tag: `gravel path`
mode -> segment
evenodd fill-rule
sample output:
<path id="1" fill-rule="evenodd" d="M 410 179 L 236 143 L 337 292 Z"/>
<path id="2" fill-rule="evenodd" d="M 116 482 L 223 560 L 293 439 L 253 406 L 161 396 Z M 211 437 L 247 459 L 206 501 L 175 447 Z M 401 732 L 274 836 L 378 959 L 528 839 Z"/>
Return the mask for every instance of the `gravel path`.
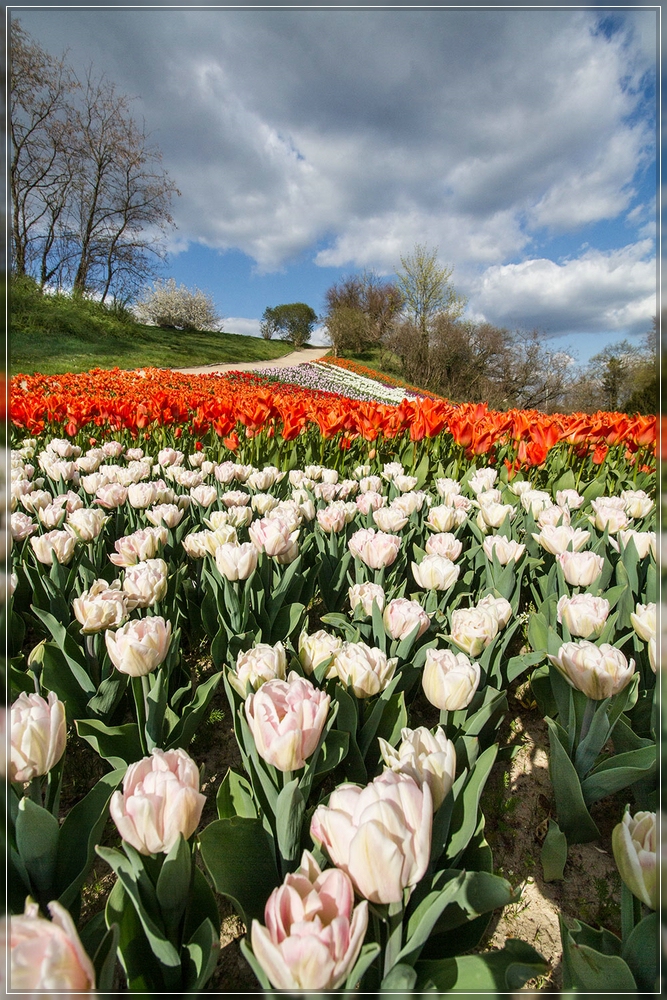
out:
<path id="1" fill-rule="evenodd" d="M 329 353 L 330 347 L 310 348 L 292 352 L 282 357 L 266 360 L 243 363 L 224 363 L 174 369 L 172 370 L 186 374 L 206 374 L 219 372 L 240 371 L 247 371 L 268 368 L 277 368 L 290 367 L 303 363 L 315 361 Z"/>

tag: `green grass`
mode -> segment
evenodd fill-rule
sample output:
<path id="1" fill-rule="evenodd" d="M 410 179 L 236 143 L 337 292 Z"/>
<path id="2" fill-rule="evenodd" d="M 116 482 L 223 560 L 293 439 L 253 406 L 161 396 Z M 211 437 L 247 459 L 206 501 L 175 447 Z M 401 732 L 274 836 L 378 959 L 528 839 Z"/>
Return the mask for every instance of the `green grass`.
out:
<path id="1" fill-rule="evenodd" d="M 381 374 L 402 380 L 404 377 L 400 358 L 388 349 L 381 347 L 370 347 L 361 353 L 343 352 L 342 356 L 365 366 Z"/>
<path id="2" fill-rule="evenodd" d="M 159 367 L 174 368 L 219 363 L 238 363 L 259 360 L 271 360 L 288 354 L 293 348 L 287 343 L 214 331 L 190 332 L 140 325 L 121 311 L 117 314 L 94 301 L 74 299 L 66 295 L 42 295 L 31 282 L 12 282 L 10 294 L 9 343 L 10 375 L 39 373 L 50 374 L 83 372 L 92 369 Z"/>

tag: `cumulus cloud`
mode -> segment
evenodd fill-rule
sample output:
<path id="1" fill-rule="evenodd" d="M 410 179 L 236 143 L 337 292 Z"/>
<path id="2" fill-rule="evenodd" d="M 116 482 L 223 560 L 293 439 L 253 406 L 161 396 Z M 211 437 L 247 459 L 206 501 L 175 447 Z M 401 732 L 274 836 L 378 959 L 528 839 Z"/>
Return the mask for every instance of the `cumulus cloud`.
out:
<path id="1" fill-rule="evenodd" d="M 638 334 L 650 328 L 651 318 L 656 312 L 656 265 L 652 252 L 652 241 L 646 240 L 614 251 L 604 252 L 592 249 L 586 251 L 579 257 L 559 263 L 548 259 L 533 259 L 514 264 L 492 266 L 486 270 L 478 284 L 474 298 L 476 317 L 502 325 L 543 329 L 547 334 L 557 335 L 573 332 L 607 332 L 621 330 Z"/>

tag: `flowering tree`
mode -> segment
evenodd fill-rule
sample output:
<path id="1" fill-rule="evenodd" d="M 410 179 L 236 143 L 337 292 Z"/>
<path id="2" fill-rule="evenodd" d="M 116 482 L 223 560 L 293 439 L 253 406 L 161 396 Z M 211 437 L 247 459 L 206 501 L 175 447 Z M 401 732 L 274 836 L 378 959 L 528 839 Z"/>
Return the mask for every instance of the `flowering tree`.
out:
<path id="1" fill-rule="evenodd" d="M 140 321 L 164 327 L 188 330 L 210 330 L 218 327 L 221 321 L 216 312 L 212 297 L 197 288 L 190 290 L 184 285 L 177 286 L 174 278 L 164 281 L 156 281 L 153 288 L 145 290 L 144 297 L 136 304 L 136 312 Z"/>

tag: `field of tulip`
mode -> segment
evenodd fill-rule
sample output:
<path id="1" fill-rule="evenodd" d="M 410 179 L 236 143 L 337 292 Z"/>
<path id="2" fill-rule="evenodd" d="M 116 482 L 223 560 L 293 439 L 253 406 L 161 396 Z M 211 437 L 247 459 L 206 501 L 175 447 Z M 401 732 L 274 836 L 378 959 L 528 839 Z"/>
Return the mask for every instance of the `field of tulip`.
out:
<path id="1" fill-rule="evenodd" d="M 655 419 L 603 413 L 547 416 L 525 410 L 502 413 L 405 392 L 334 364 L 312 381 L 278 383 L 265 373 L 189 376 L 163 371 L 17 376 L 11 386 L 11 548 L 6 612 L 11 739 L 8 792 L 12 989 L 168 993 L 303 990 L 512 992 L 527 984 L 555 983 L 538 941 L 511 937 L 489 948 L 490 922 L 522 900 L 491 845 L 489 788 L 513 753 L 509 735 L 519 695 L 544 727 L 550 789 L 539 862 L 544 883 L 562 884 L 581 844 L 608 851 L 620 881 L 605 923 L 561 918 L 558 988 L 587 992 L 653 992 L 658 976 L 657 880 Z M 245 971 L 220 973 L 220 945 L 236 935 Z M 241 934 L 221 934 L 222 919 L 233 919 Z"/>

